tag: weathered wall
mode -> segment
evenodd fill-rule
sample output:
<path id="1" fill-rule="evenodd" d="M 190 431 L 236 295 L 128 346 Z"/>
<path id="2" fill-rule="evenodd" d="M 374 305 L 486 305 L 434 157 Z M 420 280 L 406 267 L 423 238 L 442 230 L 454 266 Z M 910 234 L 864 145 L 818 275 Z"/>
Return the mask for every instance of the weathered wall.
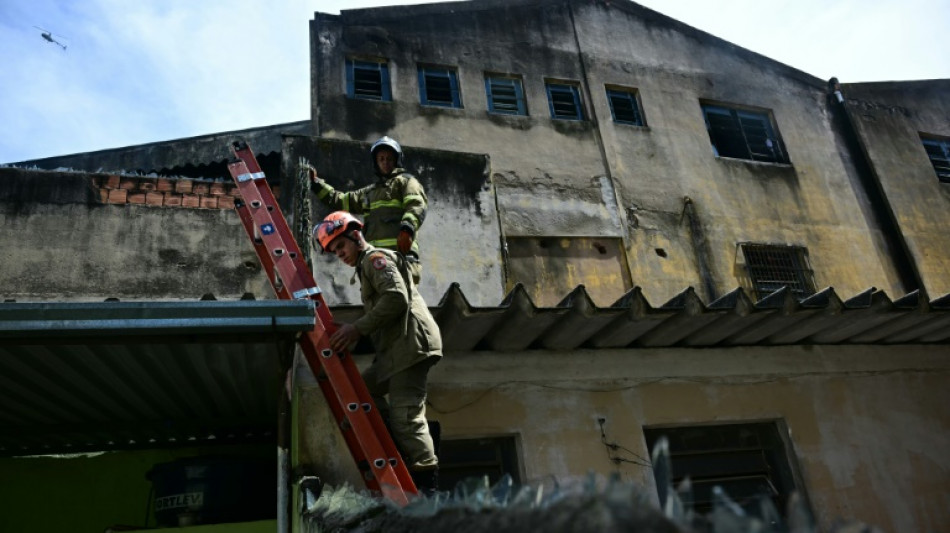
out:
<path id="1" fill-rule="evenodd" d="M 444 439 L 515 435 L 520 445 L 520 459 L 528 481 L 541 484 L 550 475 L 562 480 L 586 475 L 590 471 L 605 474 L 615 471 L 650 488 L 654 483 L 651 470 L 627 463 L 619 466 L 609 461 L 597 418 L 605 418 L 606 437 L 644 458 L 649 456 L 642 429 L 646 427 L 783 420 L 789 429 L 791 463 L 797 466 L 821 530 L 829 530 L 836 519 L 857 519 L 890 531 L 941 531 L 950 525 L 950 461 L 945 452 L 950 446 L 950 413 L 936 406 L 949 405 L 950 391 L 946 386 L 950 364 L 944 347 L 911 346 L 883 347 L 857 346 L 605 351 L 489 353 L 450 353 L 430 374 L 429 418 L 441 421 Z M 301 463 L 317 466 L 326 480 L 348 479 L 357 487 L 361 483 L 315 384 L 303 380 L 298 399 Z"/>
<path id="2" fill-rule="evenodd" d="M 930 296 L 938 296 L 950 292 L 950 257 L 947 253 L 950 218 L 947 207 L 950 200 L 950 185 L 940 183 L 920 139 L 920 133 L 950 137 L 950 80 L 932 80 L 921 82 L 899 82 L 849 84 L 843 85 L 848 115 L 857 132 L 873 168 L 873 177 L 884 192 L 903 239 L 913 259 L 924 288 Z"/>
<path id="3" fill-rule="evenodd" d="M 103 204 L 92 182 L 94 175 L 68 172 L 30 171 L 0 167 L 0 246 L 8 257 L 0 265 L 0 298 L 20 300 L 99 300 L 112 297 L 126 299 L 196 299 L 207 293 L 225 299 L 252 293 L 258 298 L 272 298 L 273 292 L 235 212 L 230 210 Z"/>
<path id="4" fill-rule="evenodd" d="M 587 270 L 591 282 L 619 295 L 631 284 L 639 285 L 651 300 L 664 301 L 691 285 L 708 301 L 746 283 L 744 269 L 736 262 L 737 242 L 752 242 L 806 246 L 818 288 L 833 286 L 842 294 L 853 294 L 873 285 L 897 296 L 904 293 L 887 255 L 878 242 L 874 218 L 866 216 L 866 199 L 852 184 L 853 167 L 843 152 L 829 118 L 824 82 L 628 2 L 507 2 L 478 2 L 346 11 L 338 16 L 317 14 L 311 29 L 314 132 L 327 137 L 369 140 L 385 133 L 413 145 L 490 154 L 503 237 L 623 238 L 626 265 L 605 261 L 600 270 Z M 771 110 L 792 164 L 765 164 L 714 156 L 699 104 L 701 99 Z M 378 102 L 345 98 L 344 59 L 349 55 L 389 59 L 393 102 Z M 421 63 L 457 66 L 463 109 L 449 109 L 420 106 L 416 68 Z M 522 75 L 528 109 L 527 117 L 488 114 L 483 77 L 487 72 Z M 550 120 L 544 86 L 546 78 L 580 81 L 589 121 Z M 554 305 L 563 295 L 561 287 L 543 282 L 584 263 L 582 256 L 543 259 L 535 278 L 510 278 L 524 283 L 540 305 Z M 632 127 L 612 122 L 604 84 L 632 87 L 640 91 L 647 127 Z M 692 201 L 693 224 L 683 215 L 686 197 Z"/>
<path id="5" fill-rule="evenodd" d="M 402 144 L 406 169 L 418 178 L 425 189 L 428 200 L 428 208 L 426 218 L 418 234 L 421 261 L 423 268 L 419 289 L 429 305 L 436 305 L 452 283 L 457 283 L 475 306 L 493 306 L 501 302 L 504 294 L 504 273 L 501 262 L 499 226 L 493 188 L 489 176 L 490 162 L 486 155 L 418 148 Z M 283 143 L 284 176 L 294 176 L 299 159 L 304 158 L 315 166 L 320 176 L 339 191 L 349 191 L 370 185 L 378 180 L 373 171 L 368 143 L 288 135 Z M 317 253 L 312 257 L 317 281 L 322 286 L 329 304 L 360 304 L 359 283 L 352 284 L 354 271 L 332 255 Z M 331 210 L 312 195 L 312 225 L 322 219 Z M 286 180 L 282 187 L 282 202 L 297 197 Z"/>
<path id="6" fill-rule="evenodd" d="M 591 89 L 592 103 L 597 113 L 607 155 L 625 209 L 637 222 L 628 226 L 634 281 L 653 295 L 652 279 L 663 278 L 668 292 L 676 289 L 675 283 L 698 286 L 697 254 L 705 254 L 718 294 L 702 294 L 707 299 L 739 286 L 745 274 L 735 262 L 737 242 L 759 242 L 807 246 L 818 288 L 832 286 L 845 295 L 874 286 L 902 295 L 879 256 L 851 186 L 828 117 L 824 84 L 807 75 L 636 7 L 613 9 L 600 3 L 580 3 L 575 13 Z M 771 110 L 791 164 L 770 164 L 713 156 L 699 101 L 716 101 Z M 635 128 L 612 122 L 603 85 L 618 84 L 639 89 L 648 128 Z M 706 240 L 705 249 L 696 250 L 690 242 L 683 198 L 689 197 Z M 667 250 L 664 258 L 654 253 L 655 247 Z"/>

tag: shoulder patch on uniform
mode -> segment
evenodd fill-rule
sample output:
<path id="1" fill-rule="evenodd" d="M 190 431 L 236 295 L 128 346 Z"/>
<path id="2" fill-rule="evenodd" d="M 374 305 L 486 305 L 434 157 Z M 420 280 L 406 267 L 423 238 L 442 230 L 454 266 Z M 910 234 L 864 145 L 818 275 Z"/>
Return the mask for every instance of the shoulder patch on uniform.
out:
<path id="1" fill-rule="evenodd" d="M 385 254 L 377 254 L 371 257 L 373 266 L 376 270 L 381 270 L 387 267 L 387 260 Z"/>

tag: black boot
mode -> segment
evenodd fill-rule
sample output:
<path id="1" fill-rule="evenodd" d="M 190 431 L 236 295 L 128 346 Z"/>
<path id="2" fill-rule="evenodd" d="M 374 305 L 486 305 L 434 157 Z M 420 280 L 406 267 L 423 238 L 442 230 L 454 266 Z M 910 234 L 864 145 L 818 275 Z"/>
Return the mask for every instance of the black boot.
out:
<path id="1" fill-rule="evenodd" d="M 420 495 L 431 496 L 438 492 L 438 466 L 422 470 L 410 470 L 409 472 L 412 479 L 418 490 Z"/>

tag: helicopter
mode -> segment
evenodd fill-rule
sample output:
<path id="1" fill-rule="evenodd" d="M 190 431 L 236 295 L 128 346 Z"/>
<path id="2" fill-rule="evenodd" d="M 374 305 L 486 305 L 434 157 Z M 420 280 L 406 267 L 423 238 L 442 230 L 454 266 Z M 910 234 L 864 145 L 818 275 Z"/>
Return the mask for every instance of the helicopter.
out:
<path id="1" fill-rule="evenodd" d="M 67 45 L 54 38 L 52 32 L 38 26 L 34 26 L 34 28 L 41 30 L 41 37 L 47 41 L 55 44 L 59 46 L 66 51 Z M 62 39 L 62 37 L 59 38 Z"/>

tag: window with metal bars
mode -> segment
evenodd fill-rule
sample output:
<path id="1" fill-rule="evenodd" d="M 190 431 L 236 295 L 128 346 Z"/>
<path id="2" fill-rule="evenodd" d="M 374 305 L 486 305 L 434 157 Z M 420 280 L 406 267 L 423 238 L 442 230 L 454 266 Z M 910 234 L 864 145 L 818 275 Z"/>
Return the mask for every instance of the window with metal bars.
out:
<path id="1" fill-rule="evenodd" d="M 815 293 L 815 285 L 813 273 L 808 264 L 807 257 L 807 249 L 803 247 L 745 243 L 740 244 L 745 261 L 745 266 L 757 299 L 761 299 L 784 287 L 788 287 L 792 294 L 801 300 Z"/>
<path id="2" fill-rule="evenodd" d="M 640 126 L 644 126 L 643 116 L 640 108 L 639 101 L 636 90 L 613 88 L 607 88 L 606 92 L 612 115 L 614 121 L 618 123 Z"/>
<path id="3" fill-rule="evenodd" d="M 701 104 L 707 129 L 711 140 L 714 153 L 719 156 L 766 162 L 788 163 L 788 158 L 768 112 L 759 112 L 708 104 Z"/>
<path id="4" fill-rule="evenodd" d="M 946 183 L 950 183 L 950 143 L 947 139 L 929 138 L 921 136 L 921 140 L 940 182 Z"/>
<path id="5" fill-rule="evenodd" d="M 391 101 L 390 79 L 388 65 L 384 60 L 376 61 L 345 59 L 347 96 L 351 98 L 385 101 Z"/>
<path id="6" fill-rule="evenodd" d="M 583 120 L 584 116 L 582 110 L 578 86 L 571 84 L 552 82 L 546 82 L 546 90 L 549 102 L 549 107 L 552 118 L 568 120 Z"/>
<path id="7" fill-rule="evenodd" d="M 420 92 L 420 104 L 427 105 L 458 108 L 462 107 L 461 103 L 457 73 L 454 69 L 442 67 L 420 66 L 418 70 L 418 77 Z"/>
<path id="8" fill-rule="evenodd" d="M 673 487 L 678 486 L 684 478 L 689 477 L 692 489 L 685 502 L 698 513 L 707 514 L 712 508 L 713 486 L 719 486 L 733 501 L 758 515 L 758 498 L 765 496 L 771 499 L 780 514 L 785 517 L 789 497 L 797 490 L 793 468 L 783 439 L 779 430 L 780 422 L 760 422 L 733 424 L 659 428 L 645 428 L 644 433 L 648 447 L 652 450 L 661 437 L 666 437 L 669 447 Z"/>
<path id="9" fill-rule="evenodd" d="M 517 115 L 527 115 L 524 93 L 521 79 L 517 77 L 488 75 L 485 79 L 486 90 L 489 112 L 502 114 Z"/>

